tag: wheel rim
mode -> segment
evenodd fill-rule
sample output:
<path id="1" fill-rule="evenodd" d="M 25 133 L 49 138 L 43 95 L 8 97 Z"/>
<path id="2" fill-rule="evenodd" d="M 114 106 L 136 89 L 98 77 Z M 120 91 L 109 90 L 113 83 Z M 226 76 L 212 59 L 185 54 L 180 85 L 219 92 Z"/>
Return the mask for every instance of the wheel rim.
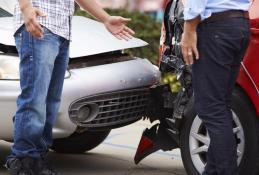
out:
<path id="1" fill-rule="evenodd" d="M 189 137 L 189 141 L 190 155 L 194 166 L 200 174 L 204 171 L 204 168 L 206 164 L 206 155 L 210 143 L 210 139 L 207 131 L 202 123 L 201 119 L 197 116 L 196 116 L 192 124 Z M 238 165 L 239 165 L 242 159 L 244 151 L 245 146 L 245 142 L 244 131 L 240 121 L 236 114 L 232 111 L 233 117 L 233 122 L 234 124 L 233 131 L 235 135 L 236 139 L 238 139 L 237 151 L 238 161 L 237 159 Z"/>

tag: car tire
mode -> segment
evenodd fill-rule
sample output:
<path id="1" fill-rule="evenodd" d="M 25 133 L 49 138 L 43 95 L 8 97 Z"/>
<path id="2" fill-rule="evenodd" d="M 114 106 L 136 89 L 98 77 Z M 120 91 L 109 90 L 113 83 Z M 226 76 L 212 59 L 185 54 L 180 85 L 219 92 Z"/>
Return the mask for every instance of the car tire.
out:
<path id="1" fill-rule="evenodd" d="M 102 143 L 106 138 L 109 134 L 111 130 L 107 130 L 105 131 L 88 131 L 81 133 L 75 133 L 70 136 L 66 138 L 59 139 L 55 139 L 54 141 L 51 149 L 58 153 L 77 154 L 83 153 L 89 151 L 93 149 Z"/>
<path id="2" fill-rule="evenodd" d="M 242 150 L 243 150 L 239 156 L 238 162 L 239 166 L 239 175 L 254 175 L 258 173 L 259 155 L 259 124 L 258 117 L 254 108 L 250 100 L 240 87 L 235 87 L 232 97 L 232 101 L 233 121 L 236 126 L 241 124 L 241 129 L 236 133 L 236 137 L 238 141 L 238 150 L 242 145 Z M 182 158 L 184 166 L 188 174 L 195 175 L 200 175 L 204 167 L 204 163 L 206 163 L 206 151 L 200 153 L 196 155 L 194 151 L 195 148 L 194 143 L 199 143 L 198 147 L 202 147 L 202 142 L 193 142 L 195 136 L 198 138 L 196 134 L 192 134 L 198 129 L 198 125 L 197 121 L 199 120 L 197 115 L 194 109 L 193 100 L 192 100 L 184 118 L 180 138 L 180 145 Z M 207 129 L 201 129 L 205 126 L 201 124 L 199 128 L 201 133 Z M 243 137 L 238 138 L 243 132 Z M 200 167 L 202 161 L 203 167 Z M 205 144 L 207 140 L 203 140 Z M 238 124 L 235 123 L 239 120 Z M 197 125 L 195 128 L 194 124 Z"/>

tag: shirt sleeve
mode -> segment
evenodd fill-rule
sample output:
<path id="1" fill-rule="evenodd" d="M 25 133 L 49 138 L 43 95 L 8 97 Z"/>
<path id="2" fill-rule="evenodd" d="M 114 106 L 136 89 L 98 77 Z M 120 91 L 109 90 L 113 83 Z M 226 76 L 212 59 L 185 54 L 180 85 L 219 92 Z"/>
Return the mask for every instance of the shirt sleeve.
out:
<path id="1" fill-rule="evenodd" d="M 187 0 L 187 3 L 185 8 L 184 9 L 184 19 L 186 20 L 190 20 L 196 18 L 198 16 L 202 17 L 201 18 L 201 20 L 203 20 L 208 16 L 210 15 L 206 14 L 206 9 L 207 1 L 209 0 Z"/>

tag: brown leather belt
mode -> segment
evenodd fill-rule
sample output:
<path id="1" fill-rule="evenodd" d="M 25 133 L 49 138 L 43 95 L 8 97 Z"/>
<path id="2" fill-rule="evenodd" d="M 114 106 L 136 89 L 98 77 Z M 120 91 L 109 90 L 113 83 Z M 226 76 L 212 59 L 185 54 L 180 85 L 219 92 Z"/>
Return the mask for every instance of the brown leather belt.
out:
<path id="1" fill-rule="evenodd" d="M 203 22 L 207 23 L 219 21 L 229 18 L 245 18 L 249 19 L 249 12 L 240 10 L 230 10 L 222 12 L 214 13 L 208 18 L 203 21 Z"/>

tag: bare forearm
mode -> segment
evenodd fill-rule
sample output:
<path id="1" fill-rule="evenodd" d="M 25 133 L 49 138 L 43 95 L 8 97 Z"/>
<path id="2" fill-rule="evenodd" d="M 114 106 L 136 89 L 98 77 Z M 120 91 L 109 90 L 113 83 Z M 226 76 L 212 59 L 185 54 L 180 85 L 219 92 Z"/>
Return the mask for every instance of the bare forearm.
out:
<path id="1" fill-rule="evenodd" d="M 110 15 L 104 11 L 102 7 L 100 7 L 100 5 L 94 0 L 76 0 L 76 1 L 82 8 L 88 12 L 93 16 L 97 18 L 99 21 L 104 22 L 108 20 L 106 19 L 108 19 Z"/>
<path id="2" fill-rule="evenodd" d="M 197 47 L 197 35 L 196 31 L 197 27 L 200 22 L 200 18 L 199 16 L 191 20 L 185 21 L 181 44 L 182 46 L 182 53 L 185 61 L 187 65 L 193 64 L 193 57 L 194 55 L 196 59 L 199 59 L 199 53 Z"/>
<path id="3" fill-rule="evenodd" d="M 128 18 L 124 18 L 120 16 L 111 16 L 107 13 L 104 10 L 96 1 L 97 0 L 75 0 L 81 7 L 104 24 L 107 30 L 111 33 L 117 38 L 119 39 L 123 39 L 127 40 L 131 39 L 134 32 L 128 27 L 125 25 L 132 20 Z"/>
<path id="4" fill-rule="evenodd" d="M 22 12 L 27 8 L 32 6 L 29 0 L 19 0 L 19 2 L 20 8 Z"/>
<path id="5" fill-rule="evenodd" d="M 196 32 L 197 27 L 200 22 L 200 17 L 199 16 L 191 20 L 185 21 L 184 26 L 184 32 Z"/>

